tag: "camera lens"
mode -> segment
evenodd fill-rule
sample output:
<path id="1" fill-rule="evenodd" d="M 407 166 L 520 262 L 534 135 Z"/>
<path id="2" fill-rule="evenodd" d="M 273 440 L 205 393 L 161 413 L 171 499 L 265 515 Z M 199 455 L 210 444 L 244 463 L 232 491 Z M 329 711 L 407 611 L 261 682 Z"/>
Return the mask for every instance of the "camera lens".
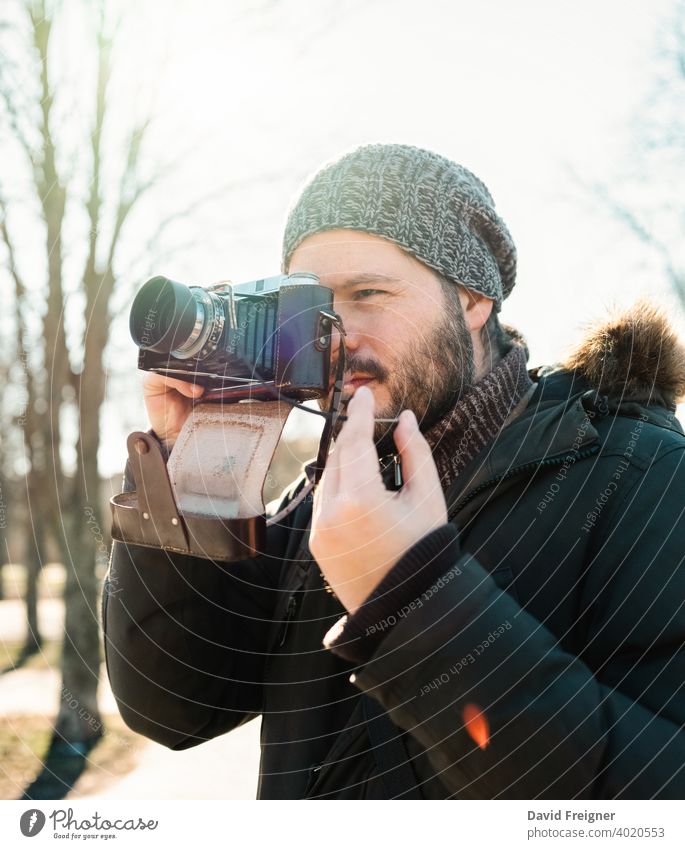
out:
<path id="1" fill-rule="evenodd" d="M 157 276 L 147 281 L 134 299 L 130 315 L 130 332 L 135 343 L 142 349 L 167 354 L 183 348 L 195 333 L 198 322 L 202 325 L 204 318 L 204 309 L 202 303 L 189 287 L 161 276 Z"/>

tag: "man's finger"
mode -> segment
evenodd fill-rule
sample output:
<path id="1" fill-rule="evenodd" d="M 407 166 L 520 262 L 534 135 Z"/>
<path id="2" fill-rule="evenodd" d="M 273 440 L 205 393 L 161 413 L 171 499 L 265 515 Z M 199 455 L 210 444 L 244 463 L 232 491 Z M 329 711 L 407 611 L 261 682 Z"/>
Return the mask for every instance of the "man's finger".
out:
<path id="1" fill-rule="evenodd" d="M 375 402 L 372 392 L 365 387 L 360 387 L 348 406 L 347 419 L 336 444 L 339 455 L 339 477 L 338 484 L 340 491 L 350 495 L 359 493 L 364 487 L 378 485 L 383 488 L 379 467 L 378 456 L 373 438 L 374 432 L 374 416 Z"/>
<path id="2" fill-rule="evenodd" d="M 336 444 L 333 449 L 330 451 L 326 460 L 324 471 L 316 489 L 315 497 L 323 495 L 329 498 L 337 491 L 339 482 L 339 452 Z"/>
<path id="3" fill-rule="evenodd" d="M 312 514 L 313 528 L 319 519 L 322 511 L 330 495 L 331 489 L 331 474 L 328 466 L 324 471 L 315 489 L 314 493 Z"/>
<path id="4" fill-rule="evenodd" d="M 192 398 L 201 396 L 204 391 L 204 387 L 199 384 L 194 384 L 190 382 L 155 374 L 153 374 L 145 379 L 144 384 L 144 393 L 145 397 L 152 397 L 165 394 L 171 389 L 175 390 L 186 397 Z"/>
<path id="5" fill-rule="evenodd" d="M 373 441 L 375 403 L 373 393 L 366 387 L 362 386 L 358 388 L 347 407 L 347 418 L 337 442 L 344 444 L 353 444 L 358 440 L 363 439 Z"/>
<path id="6" fill-rule="evenodd" d="M 425 486 L 427 491 L 439 483 L 438 473 L 433 460 L 431 449 L 420 430 L 414 413 L 410 410 L 404 410 L 400 416 L 400 420 L 394 432 L 394 438 L 402 463 L 402 475 L 406 486 L 411 484 L 415 488 Z"/>

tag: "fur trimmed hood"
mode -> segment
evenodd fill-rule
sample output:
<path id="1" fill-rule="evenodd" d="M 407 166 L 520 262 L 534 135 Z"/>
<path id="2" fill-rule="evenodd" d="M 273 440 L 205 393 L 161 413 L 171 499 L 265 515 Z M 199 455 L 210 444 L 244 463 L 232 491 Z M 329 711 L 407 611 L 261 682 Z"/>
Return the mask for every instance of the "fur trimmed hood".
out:
<path id="1" fill-rule="evenodd" d="M 563 368 L 577 371 L 598 393 L 607 395 L 611 402 L 633 401 L 642 404 L 658 404 L 673 410 L 676 404 L 685 400 L 685 344 L 679 337 L 663 309 L 648 299 L 640 299 L 627 309 L 592 323 L 581 342 L 561 364 Z"/>

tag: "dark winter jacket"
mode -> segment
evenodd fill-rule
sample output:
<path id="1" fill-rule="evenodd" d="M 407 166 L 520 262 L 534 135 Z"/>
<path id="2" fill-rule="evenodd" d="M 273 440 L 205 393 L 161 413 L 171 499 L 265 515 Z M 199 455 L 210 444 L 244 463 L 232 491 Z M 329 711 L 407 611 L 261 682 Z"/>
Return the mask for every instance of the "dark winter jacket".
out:
<path id="1" fill-rule="evenodd" d="M 638 798 L 685 797 L 685 435 L 674 414 L 673 398 L 683 390 L 684 359 L 673 334 L 655 317 L 634 312 L 590 335 L 567 367 L 530 370 L 537 387 L 526 408 L 465 471 L 447 495 L 450 522 L 427 537 L 404 556 L 427 577 L 422 591 L 398 602 L 397 613 L 361 633 L 342 634 L 329 649 L 321 641 L 345 611 L 325 584 L 305 545 L 312 504 L 307 500 L 270 536 L 268 552 L 252 561 L 228 564 L 115 543 L 102 606 L 109 678 L 122 715 L 131 728 L 175 750 L 191 747 L 262 715 L 260 798 Z"/>

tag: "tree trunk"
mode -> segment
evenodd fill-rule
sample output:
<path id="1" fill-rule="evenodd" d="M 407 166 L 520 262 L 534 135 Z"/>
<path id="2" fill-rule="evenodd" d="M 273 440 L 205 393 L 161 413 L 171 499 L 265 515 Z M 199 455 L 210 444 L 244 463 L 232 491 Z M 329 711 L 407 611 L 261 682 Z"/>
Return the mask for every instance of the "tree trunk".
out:
<path id="1" fill-rule="evenodd" d="M 56 730 L 70 742 L 94 740 L 103 733 L 97 700 L 97 690 L 100 666 L 100 619 L 99 588 L 96 570 L 98 551 L 106 547 L 103 540 L 100 504 L 100 483 L 97 460 L 100 439 L 99 415 L 104 396 L 105 376 L 102 364 L 102 356 L 107 337 L 105 316 L 96 308 L 91 314 L 91 322 L 85 342 L 84 366 L 79 389 L 79 435 L 77 445 L 77 469 L 70 505 L 70 526 L 65 563 L 67 574 L 65 593 L 65 639 L 62 660 L 62 695 Z"/>
<path id="2" fill-rule="evenodd" d="M 4 474 L 5 464 L 5 452 L 1 436 L 0 438 L 0 601 L 5 600 L 4 583 L 4 567 L 9 561 L 8 541 L 9 511 L 9 501 L 8 482 Z M 7 382 L 7 373 L 5 369 L 0 378 Z"/>
<path id="3" fill-rule="evenodd" d="M 24 559 L 26 571 L 26 585 L 25 600 L 27 627 L 25 641 L 21 653 L 22 660 L 34 654 L 41 648 L 43 641 L 39 626 L 38 609 L 38 580 L 44 561 L 44 545 L 45 535 L 42 517 L 36 515 L 30 510 L 27 514 L 27 526 L 25 530 L 25 536 L 26 542 Z"/>
<path id="4" fill-rule="evenodd" d="M 79 517 L 73 515 L 71 523 L 72 529 L 65 546 L 68 550 L 65 557 L 66 581 L 64 594 L 65 608 L 65 634 L 62 655 L 62 680 L 60 704 L 56 725 L 56 732 L 59 737 L 69 743 L 93 742 L 101 736 L 103 732 L 97 700 L 97 694 L 100 666 L 99 621 L 98 591 L 95 572 L 96 546 L 94 537 L 88 528 L 86 515 Z"/>

